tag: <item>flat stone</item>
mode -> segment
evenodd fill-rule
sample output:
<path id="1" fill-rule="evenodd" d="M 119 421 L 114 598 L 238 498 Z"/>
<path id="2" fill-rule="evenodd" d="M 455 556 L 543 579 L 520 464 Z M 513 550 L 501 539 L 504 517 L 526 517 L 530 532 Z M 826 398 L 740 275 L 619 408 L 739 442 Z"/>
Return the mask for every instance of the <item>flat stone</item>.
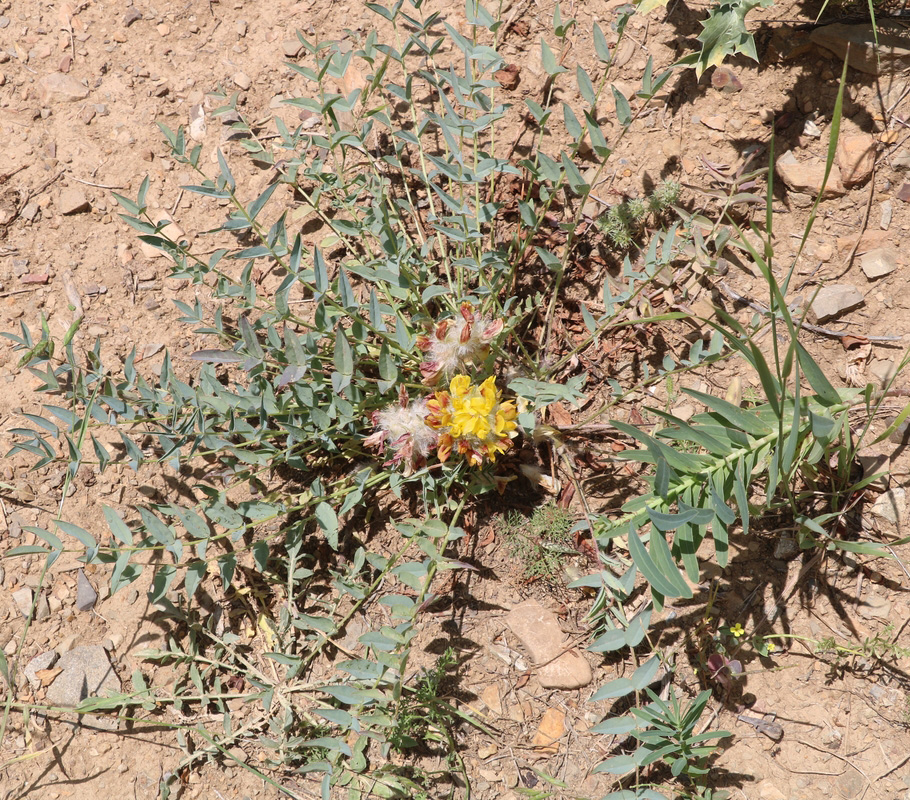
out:
<path id="1" fill-rule="evenodd" d="M 32 590 L 26 586 L 12 593 L 13 600 L 17 608 L 24 618 L 30 614 L 33 598 Z"/>
<path id="2" fill-rule="evenodd" d="M 892 221 L 893 213 L 893 203 L 889 200 L 881 202 L 880 209 L 880 226 L 881 230 L 886 231 L 889 229 Z"/>
<path id="3" fill-rule="evenodd" d="M 864 303 L 864 296 L 857 288 L 851 285 L 839 284 L 830 284 L 821 288 L 817 293 L 811 303 L 809 314 L 812 322 L 821 323 L 858 307 Z"/>
<path id="4" fill-rule="evenodd" d="M 541 686 L 545 688 L 564 689 L 580 688 L 589 684 L 593 678 L 591 668 L 581 653 L 574 648 L 564 653 L 564 637 L 555 614 L 545 608 L 536 600 L 530 599 L 514 607 L 506 617 L 506 624 L 528 652 L 535 667 Z"/>
<path id="5" fill-rule="evenodd" d="M 136 7 L 132 7 L 125 12 L 123 19 L 123 23 L 124 27 L 129 27 L 137 21 L 143 19 L 143 14 Z"/>
<path id="6" fill-rule="evenodd" d="M 285 58 L 296 58 L 300 53 L 303 48 L 302 44 L 297 38 L 284 40 L 281 45 L 282 51 Z"/>
<path id="7" fill-rule="evenodd" d="M 66 188 L 61 191 L 57 202 L 57 206 L 60 213 L 66 216 L 86 212 L 90 210 L 91 206 L 84 193 L 79 188 Z"/>
<path id="8" fill-rule="evenodd" d="M 860 266 L 866 277 L 872 280 L 883 277 L 895 271 L 898 266 L 898 255 L 897 251 L 889 247 L 884 247 L 871 250 L 867 252 L 861 257 Z"/>
<path id="9" fill-rule="evenodd" d="M 871 250 L 888 245 L 890 238 L 886 232 L 879 230 L 868 230 L 859 236 L 855 235 L 842 237 L 837 238 L 837 245 L 838 251 L 842 254 L 846 254 L 856 247 L 856 254 L 860 255 Z"/>
<path id="10" fill-rule="evenodd" d="M 892 166 L 899 169 L 910 169 L 910 150 L 905 149 L 898 152 L 892 159 Z"/>
<path id="11" fill-rule="evenodd" d="M 884 492 L 875 502 L 870 510 L 872 514 L 893 524 L 901 529 L 906 518 L 906 493 L 904 487 L 897 487 Z"/>
<path id="12" fill-rule="evenodd" d="M 870 365 L 869 370 L 873 377 L 875 377 L 881 387 L 891 381 L 897 373 L 897 364 L 892 360 L 876 360 Z"/>
<path id="13" fill-rule="evenodd" d="M 806 193 L 817 197 L 822 190 L 822 184 L 825 173 L 825 162 L 816 157 L 812 157 L 803 162 L 798 161 L 792 151 L 787 151 L 776 161 L 775 168 L 779 176 L 789 189 L 795 192 Z M 840 170 L 836 164 L 833 165 L 822 195 L 822 200 L 844 195 L 846 191 L 842 182 Z"/>
<path id="14" fill-rule="evenodd" d="M 24 673 L 30 684 L 33 688 L 38 688 L 41 684 L 41 679 L 35 674 L 41 671 L 52 667 L 58 656 L 54 649 L 40 654 L 31 659 L 24 669 Z"/>
<path id="15" fill-rule="evenodd" d="M 48 704 L 69 707 L 75 707 L 88 697 L 98 697 L 121 692 L 121 683 L 113 668 L 103 647 L 98 645 L 76 647 L 62 655 L 56 665 L 62 672 L 47 690 Z"/>
<path id="16" fill-rule="evenodd" d="M 245 72 L 239 72 L 234 74 L 232 79 L 235 85 L 242 90 L 248 90 L 252 84 L 251 78 Z"/>
<path id="17" fill-rule="evenodd" d="M 847 187 L 862 185 L 870 178 L 875 163 L 876 143 L 873 137 L 869 133 L 851 136 L 844 136 L 839 139 L 836 152 L 837 164 L 840 169 L 843 184 Z"/>
<path id="18" fill-rule="evenodd" d="M 38 81 L 38 97 L 41 105 L 63 102 L 73 102 L 85 99 L 89 94 L 89 89 L 73 76 L 58 72 L 47 75 Z"/>
<path id="19" fill-rule="evenodd" d="M 40 207 L 37 202 L 31 201 L 25 205 L 20 213 L 20 216 L 28 221 L 33 222 L 37 217 L 40 212 Z"/>
<path id="20" fill-rule="evenodd" d="M 76 608 L 80 611 L 86 612 L 92 610 L 98 598 L 98 595 L 82 570 L 78 570 L 77 583 Z"/>
<path id="21" fill-rule="evenodd" d="M 558 750 L 558 742 L 565 733 L 565 723 L 566 713 L 556 708 L 549 708 L 544 714 L 533 739 L 532 745 L 536 750 L 548 754 L 555 754 Z"/>
<path id="22" fill-rule="evenodd" d="M 809 36 L 811 42 L 834 53 L 841 64 L 847 58 L 849 67 L 873 75 L 898 73 L 910 69 L 910 40 L 901 22 L 884 18 L 876 20 L 875 28 L 870 24 L 834 24 L 816 28 Z"/>
<path id="23" fill-rule="evenodd" d="M 713 130 L 722 131 L 726 128 L 726 118 L 722 115 L 711 115 L 702 118 L 701 123 L 705 126 Z"/>
<path id="24" fill-rule="evenodd" d="M 498 686 L 494 683 L 484 688 L 480 694 L 480 698 L 491 712 L 498 716 L 502 714 L 502 704 L 500 691 Z"/>

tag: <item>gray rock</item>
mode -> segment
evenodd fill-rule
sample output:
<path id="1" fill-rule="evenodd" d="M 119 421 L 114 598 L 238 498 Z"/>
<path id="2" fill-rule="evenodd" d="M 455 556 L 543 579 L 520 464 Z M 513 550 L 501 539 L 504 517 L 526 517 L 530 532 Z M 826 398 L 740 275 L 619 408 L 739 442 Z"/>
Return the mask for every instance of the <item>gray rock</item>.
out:
<path id="1" fill-rule="evenodd" d="M 906 517 L 906 491 L 902 486 L 890 489 L 882 494 L 873 505 L 871 509 L 872 514 L 901 528 Z"/>
<path id="2" fill-rule="evenodd" d="M 834 53 L 840 62 L 847 58 L 849 67 L 871 75 L 890 74 L 910 69 L 910 39 L 899 20 L 877 19 L 875 28 L 870 24 L 834 24 L 816 28 L 809 37 L 813 43 Z"/>
<path id="3" fill-rule="evenodd" d="M 87 612 L 92 610 L 98 598 L 97 594 L 82 570 L 78 571 L 77 582 L 76 607 L 79 611 Z"/>
<path id="4" fill-rule="evenodd" d="M 32 590 L 27 587 L 24 587 L 12 593 L 12 597 L 17 608 L 24 618 L 30 614 L 33 598 Z"/>
<path id="5" fill-rule="evenodd" d="M 24 673 L 30 684 L 33 688 L 38 688 L 41 682 L 36 673 L 49 668 L 53 665 L 57 658 L 57 653 L 52 650 L 40 654 L 31 659 L 24 669 Z"/>
<path id="6" fill-rule="evenodd" d="M 32 201 L 25 205 L 20 213 L 21 217 L 29 221 L 34 221 L 40 211 L 40 207 L 37 202 Z"/>
<path id="7" fill-rule="evenodd" d="M 248 90 L 252 83 L 251 79 L 245 72 L 239 72 L 234 74 L 232 79 L 235 85 L 242 90 Z"/>
<path id="8" fill-rule="evenodd" d="M 883 277 L 893 272 L 897 269 L 898 254 L 893 248 L 887 247 L 882 247 L 871 250 L 862 255 L 860 262 L 860 266 L 866 277 L 872 280 Z"/>
<path id="9" fill-rule="evenodd" d="M 38 83 L 38 93 L 39 101 L 42 105 L 46 105 L 57 102 L 73 102 L 85 99 L 89 94 L 89 89 L 72 75 L 56 72 L 43 77 Z"/>
<path id="10" fill-rule="evenodd" d="M 876 594 L 868 594 L 863 597 L 857 607 L 857 613 L 862 617 L 866 619 L 872 619 L 876 618 L 885 619 L 890 619 L 892 605 L 888 600 Z"/>
<path id="11" fill-rule="evenodd" d="M 98 645 L 76 647 L 62 655 L 56 665 L 62 672 L 47 689 L 47 700 L 52 705 L 70 707 L 75 707 L 88 697 L 99 697 L 119 693 L 121 689 L 121 683 L 113 668 L 103 647 Z"/>
<path id="12" fill-rule="evenodd" d="M 892 160 L 892 164 L 895 168 L 902 169 L 910 169 L 910 150 L 902 150 L 896 154 Z"/>
<path id="13" fill-rule="evenodd" d="M 5 571 L 4 567 L 0 564 L 0 586 L 2 586 L 4 582 L 5 576 Z"/>
<path id="14" fill-rule="evenodd" d="M 9 26 L 10 22 L 9 18 L 5 16 L 0 16 L 0 30 Z"/>
<path id="15" fill-rule="evenodd" d="M 864 303 L 864 296 L 857 288 L 851 285 L 839 284 L 830 284 L 821 288 L 817 293 L 811 303 L 809 314 L 811 321 L 819 323 L 835 318 L 841 314 L 856 308 Z"/>
<path id="16" fill-rule="evenodd" d="M 72 215 L 89 211 L 91 207 L 85 195 L 80 189 L 74 188 L 66 188 L 60 192 L 57 204 L 58 210 L 64 215 Z"/>
<path id="17" fill-rule="evenodd" d="M 784 536 L 779 539 L 776 544 L 773 555 L 774 559 L 787 560 L 793 557 L 799 553 L 799 546 L 796 540 L 792 537 Z"/>
<path id="18" fill-rule="evenodd" d="M 50 608 L 46 596 L 42 593 L 38 595 L 35 613 L 35 620 L 40 621 L 47 619 L 50 615 Z"/>
<path id="19" fill-rule="evenodd" d="M 127 10 L 124 16 L 123 21 L 124 27 L 129 27 L 137 21 L 143 19 L 143 14 L 137 8 L 133 7 Z"/>
<path id="20" fill-rule="evenodd" d="M 541 666 L 535 667 L 541 687 L 568 689 L 584 687 L 590 683 L 593 677 L 591 667 L 580 652 L 574 648 L 564 653 L 564 637 L 555 614 L 542 606 L 538 601 L 532 599 L 524 602 L 513 608 L 506 617 L 506 623 L 528 652 L 533 663 Z"/>

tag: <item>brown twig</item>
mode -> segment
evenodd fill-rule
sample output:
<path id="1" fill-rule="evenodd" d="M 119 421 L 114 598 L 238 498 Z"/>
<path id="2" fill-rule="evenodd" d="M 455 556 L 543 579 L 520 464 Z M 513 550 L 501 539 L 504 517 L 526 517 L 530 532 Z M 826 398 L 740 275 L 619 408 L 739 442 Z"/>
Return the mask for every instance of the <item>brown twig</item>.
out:
<path id="1" fill-rule="evenodd" d="M 91 182 L 77 177 L 70 172 L 69 174 L 69 178 L 79 183 L 93 187 L 111 190 L 116 189 L 124 189 L 128 187 L 117 185 L 108 185 Z"/>
<path id="2" fill-rule="evenodd" d="M 873 784 L 886 777 L 910 761 L 910 752 L 906 756 L 897 763 L 870 781 Z"/>

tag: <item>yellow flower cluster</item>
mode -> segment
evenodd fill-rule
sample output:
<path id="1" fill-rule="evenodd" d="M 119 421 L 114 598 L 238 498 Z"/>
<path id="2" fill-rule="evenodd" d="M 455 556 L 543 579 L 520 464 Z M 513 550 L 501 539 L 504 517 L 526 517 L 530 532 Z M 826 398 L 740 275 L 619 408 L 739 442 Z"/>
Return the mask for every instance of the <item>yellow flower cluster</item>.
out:
<path id="1" fill-rule="evenodd" d="M 428 413 L 426 421 L 430 428 L 438 431 L 437 456 L 445 462 L 453 450 L 464 455 L 472 466 L 480 465 L 486 457 L 495 462 L 497 455 L 509 449 L 517 428 L 516 420 L 517 412 L 513 403 L 509 401 L 503 401 L 492 375 L 479 385 L 473 385 L 467 375 L 458 375 L 451 379 L 448 391 L 436 392 L 427 402 Z"/>

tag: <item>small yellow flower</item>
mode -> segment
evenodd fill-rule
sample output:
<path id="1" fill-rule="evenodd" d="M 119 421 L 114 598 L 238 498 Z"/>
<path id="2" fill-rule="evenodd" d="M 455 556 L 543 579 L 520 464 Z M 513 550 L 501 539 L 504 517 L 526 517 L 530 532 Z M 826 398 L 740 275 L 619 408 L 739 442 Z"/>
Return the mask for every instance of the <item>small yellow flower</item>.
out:
<path id="1" fill-rule="evenodd" d="M 745 630 L 741 624 L 737 623 L 730 627 L 730 634 L 737 638 L 743 637 Z"/>
<path id="2" fill-rule="evenodd" d="M 766 648 L 769 654 L 773 652 L 777 649 L 776 644 L 772 641 L 766 641 Z"/>
<path id="3" fill-rule="evenodd" d="M 428 411 L 427 424 L 439 433 L 438 456 L 444 462 L 453 449 L 465 455 L 472 466 L 481 464 L 485 456 L 494 462 L 497 455 L 509 449 L 517 428 L 516 420 L 517 412 L 513 402 L 502 401 L 493 376 L 488 378 L 477 387 L 466 374 L 452 377 L 448 392 L 437 392 L 427 403 Z"/>

